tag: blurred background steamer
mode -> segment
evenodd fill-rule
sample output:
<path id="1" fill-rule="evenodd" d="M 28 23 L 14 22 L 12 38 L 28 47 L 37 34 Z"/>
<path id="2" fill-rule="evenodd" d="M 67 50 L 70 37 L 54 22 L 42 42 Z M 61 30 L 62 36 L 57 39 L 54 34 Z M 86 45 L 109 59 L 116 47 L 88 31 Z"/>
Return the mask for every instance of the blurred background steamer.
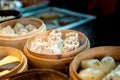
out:
<path id="1" fill-rule="evenodd" d="M 0 10 L 0 23 L 10 20 L 15 19 L 21 18 L 22 16 L 21 12 L 17 10 Z"/>

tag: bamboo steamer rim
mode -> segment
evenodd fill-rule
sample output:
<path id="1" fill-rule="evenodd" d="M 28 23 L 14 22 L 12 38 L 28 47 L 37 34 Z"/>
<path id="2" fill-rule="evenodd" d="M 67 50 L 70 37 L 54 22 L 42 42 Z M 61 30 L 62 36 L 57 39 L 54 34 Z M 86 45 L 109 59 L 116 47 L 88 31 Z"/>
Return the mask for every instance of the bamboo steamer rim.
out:
<path id="1" fill-rule="evenodd" d="M 74 77 L 74 78 L 77 78 L 77 80 L 81 80 L 81 78 L 78 75 L 77 71 L 76 71 L 80 65 L 80 62 L 82 59 L 79 58 L 79 57 L 82 57 L 87 55 L 88 58 L 89 56 L 94 56 L 94 58 L 96 58 L 95 52 L 96 54 L 99 53 L 99 55 L 100 57 L 104 57 L 104 56 L 110 56 L 110 55 L 114 55 L 110 50 L 113 50 L 113 49 L 116 50 L 117 49 L 117 50 L 119 49 L 120 50 L 120 46 L 98 46 L 98 47 L 94 47 L 83 52 L 82 52 L 76 56 L 75 57 L 72 61 L 69 67 L 69 71 L 70 71 L 70 76 Z M 94 50 L 99 50 L 99 49 L 103 49 L 100 51 L 103 52 L 103 53 L 96 52 Z M 120 57 L 118 56 L 118 53 L 117 56 L 114 56 L 115 58 L 120 59 Z M 104 54 L 104 53 L 108 53 L 109 52 L 109 54 Z M 75 75 L 71 75 L 71 73 Z M 89 52 L 91 53 L 88 55 Z M 76 61 L 77 63 L 75 64 Z M 78 63 L 77 61 L 79 61 Z M 111 49 L 109 50 L 109 49 Z M 78 60 L 78 59 L 80 59 Z M 103 51 L 104 51 L 104 52 Z M 97 56 L 98 57 L 98 56 Z M 118 57 L 119 57 L 119 58 Z M 91 59 L 91 58 L 90 58 Z M 79 65 L 79 66 L 78 65 Z"/>
<path id="2" fill-rule="evenodd" d="M 25 69 L 28 69 L 28 61 L 26 56 L 24 55 L 23 54 L 24 62 L 22 68 L 17 72 L 20 73 L 26 71 Z"/>
<path id="3" fill-rule="evenodd" d="M 23 52 L 18 49 L 11 47 L 0 46 L 0 50 L 2 47 L 4 51 L 5 50 L 7 49 L 7 50 L 15 51 L 20 54 L 21 54 L 21 60 L 19 57 L 20 61 L 20 62 L 17 66 L 10 70 L 10 72 L 2 76 L 0 76 L 0 78 L 5 77 L 14 72 L 16 72 L 17 69 L 23 65 L 23 60 L 24 62 L 23 57 L 24 54 L 22 53 Z M 12 54 L 10 53 L 12 52 L 8 51 L 9 52 L 5 54 Z M 13 53 L 14 53 L 14 52 L 13 51 Z"/>
<path id="4" fill-rule="evenodd" d="M 36 23 L 38 24 L 39 22 L 40 26 L 36 26 L 39 27 L 37 31 L 33 32 L 30 32 L 24 35 L 12 36 L 1 36 L 0 34 L 0 39 L 3 40 L 12 40 L 10 41 L 14 40 L 18 40 L 25 39 L 29 37 L 33 36 L 34 33 L 34 35 L 39 34 L 37 33 L 41 31 L 39 30 L 46 29 L 46 27 L 43 21 L 39 19 L 35 18 L 21 18 L 17 19 L 11 20 L 1 23 L 0 22 L 0 27 L 5 24 L 12 22 L 16 23 L 15 24 L 19 22 L 19 21 L 22 22 L 22 20 L 26 20 L 27 21 L 32 20 L 34 21 L 32 22 L 37 21 Z M 33 22 L 29 23 L 32 24 L 32 23 Z M 4 25 L 3 27 L 5 27 Z"/>
<path id="5" fill-rule="evenodd" d="M 64 74 L 58 71 L 57 71 L 50 69 L 31 69 L 31 70 L 24 72 L 16 74 L 13 75 L 8 78 L 8 80 L 11 80 L 17 77 L 20 77 L 22 75 L 34 73 L 44 72 L 48 72 L 49 75 L 49 72 L 55 74 L 56 76 L 56 74 L 62 77 L 67 80 L 69 80 L 69 78 Z"/>
<path id="6" fill-rule="evenodd" d="M 37 60 L 39 60 L 50 61 L 54 62 L 58 61 L 58 62 L 62 61 L 71 60 L 75 57 L 64 58 L 62 59 L 55 59 L 43 58 L 38 57 L 30 54 L 26 48 L 24 48 L 24 51 L 25 55 L 29 58 L 33 58 Z"/>
<path id="7" fill-rule="evenodd" d="M 85 41 L 82 41 L 82 42 L 85 42 L 82 45 L 81 44 L 80 47 L 72 51 L 66 52 L 66 53 L 62 53 L 62 54 L 40 54 L 34 51 L 30 50 L 29 45 L 33 39 L 34 40 L 36 37 L 42 35 L 42 34 L 38 34 L 38 35 L 36 35 L 28 39 L 25 45 L 26 48 L 25 49 L 27 49 L 29 53 L 29 52 L 35 56 L 40 57 L 42 58 L 44 56 L 44 58 L 49 58 L 49 59 L 62 59 L 62 58 L 68 58 L 68 57 L 71 57 L 69 55 L 72 55 L 75 56 L 77 53 L 84 51 L 84 50 L 87 46 L 89 44 L 89 41 L 86 35 L 83 33 L 75 30 L 60 30 L 61 32 L 64 32 L 67 31 L 67 34 L 68 32 L 77 32 L 79 36 L 80 35 L 82 37 L 82 40 L 84 38 Z M 51 32 L 52 30 L 45 31 L 44 33 L 48 33 L 48 36 L 50 32 Z M 76 54 L 73 53 L 77 52 Z M 78 40 L 81 41 L 81 40 Z M 84 49 L 82 50 L 82 49 Z M 41 56 L 42 56 L 42 57 Z"/>

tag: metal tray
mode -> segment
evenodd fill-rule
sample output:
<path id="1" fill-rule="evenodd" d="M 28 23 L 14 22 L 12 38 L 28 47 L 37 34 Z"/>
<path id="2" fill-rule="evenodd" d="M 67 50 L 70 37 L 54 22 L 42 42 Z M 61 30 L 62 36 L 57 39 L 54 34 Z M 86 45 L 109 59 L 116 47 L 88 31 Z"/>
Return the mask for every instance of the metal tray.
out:
<path id="1" fill-rule="evenodd" d="M 23 7 L 18 10 L 22 13 L 23 13 L 35 10 L 35 9 L 39 9 L 45 7 L 49 4 L 49 1 L 47 0 L 44 1 L 38 4 L 26 7 Z"/>
<path id="2" fill-rule="evenodd" d="M 26 17 L 33 17 L 41 19 L 40 17 L 43 12 L 55 11 L 59 13 L 59 18 L 64 17 L 62 16 L 68 15 L 72 17 L 73 16 L 74 18 L 74 15 L 77 19 L 78 17 L 78 20 L 68 24 L 62 26 L 58 24 L 58 18 L 53 20 L 51 20 L 51 22 L 56 24 L 56 27 L 52 28 L 49 26 L 47 26 L 47 29 L 55 29 L 53 28 L 58 29 L 70 29 L 74 28 L 78 26 L 81 26 L 82 24 L 86 24 L 86 23 L 91 21 L 95 19 L 96 19 L 96 17 L 91 15 L 80 13 L 75 12 L 68 10 L 55 7 L 47 7 L 45 8 L 36 10 L 26 13 L 25 13 L 21 16 Z M 45 22 L 47 21 L 42 20 Z M 45 23 L 46 25 L 48 24 L 46 23 Z"/>

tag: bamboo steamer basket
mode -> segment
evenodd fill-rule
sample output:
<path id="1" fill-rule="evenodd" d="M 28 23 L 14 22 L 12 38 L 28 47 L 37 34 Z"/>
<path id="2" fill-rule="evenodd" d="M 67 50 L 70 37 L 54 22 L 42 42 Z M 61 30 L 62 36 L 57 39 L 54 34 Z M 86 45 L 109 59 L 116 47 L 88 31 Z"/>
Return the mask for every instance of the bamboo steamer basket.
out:
<path id="1" fill-rule="evenodd" d="M 77 32 L 78 34 L 79 41 L 80 43 L 80 47 L 79 48 L 72 51 L 71 51 L 64 53 L 63 53 L 59 55 L 57 54 L 58 55 L 54 54 L 52 55 L 51 53 L 51 56 L 48 52 L 48 54 L 41 54 L 34 51 L 30 50 L 30 45 L 33 40 L 38 39 L 38 38 L 44 40 L 42 41 L 46 41 L 48 36 L 49 36 L 49 33 L 53 30 L 49 30 L 45 32 L 34 36 L 29 39 L 26 43 L 26 47 L 27 49 L 30 53 L 32 55 L 36 56 L 40 58 L 45 58 L 49 59 L 47 58 L 52 59 L 58 59 L 62 58 L 60 59 L 65 58 L 72 57 L 76 55 L 78 53 L 83 51 L 87 46 L 89 42 L 87 41 L 89 41 L 87 37 L 81 32 L 80 32 L 73 30 L 60 30 L 62 34 L 62 38 L 65 39 L 65 34 L 71 32 Z"/>
<path id="2" fill-rule="evenodd" d="M 69 67 L 69 71 L 70 77 L 71 80 L 82 80 L 78 75 L 77 71 L 80 67 L 81 66 L 80 63 L 82 60 L 92 59 L 96 58 L 94 59 L 98 58 L 96 59 L 101 59 L 106 56 L 110 56 L 114 58 L 115 61 L 118 61 L 120 60 L 120 53 L 119 55 L 120 51 L 120 47 L 118 46 L 102 46 L 98 47 L 92 48 L 79 54 L 74 58 Z M 117 64 L 118 62 L 115 63 Z"/>
<path id="3" fill-rule="evenodd" d="M 6 80 L 57 80 L 55 79 L 60 80 L 69 80 L 69 78 L 64 74 L 60 72 L 48 69 L 34 69 L 32 70 L 31 70 L 17 74 L 11 76 Z"/>
<path id="4" fill-rule="evenodd" d="M 14 56 L 20 59 L 20 62 L 17 66 L 10 70 L 10 72 L 2 76 L 0 76 L 0 79 L 8 76 L 13 74 L 17 73 L 19 69 L 23 66 L 24 62 L 24 58 L 25 56 L 22 51 L 19 50 L 15 48 L 10 47 L 0 46 L 0 56 L 8 56 L 9 55 Z M 11 66 L 6 66 L 9 68 Z M 22 71 L 21 70 L 21 72 L 22 72 Z"/>
<path id="5" fill-rule="evenodd" d="M 17 23 L 20 23 L 24 25 L 30 24 L 34 25 L 39 29 L 37 31 L 28 33 L 24 35 L 14 36 L 0 36 L 0 46 L 4 46 L 13 47 L 18 49 L 23 50 L 25 44 L 27 40 L 28 39 L 33 36 L 40 33 L 41 32 L 46 31 L 46 27 L 44 23 L 42 23 L 44 22 L 39 19 L 33 18 L 20 18 L 18 19 L 11 20 L 1 23 L 0 25 L 0 29 L 9 25 L 12 27 L 15 27 L 13 26 Z"/>
<path id="6" fill-rule="evenodd" d="M 29 47 L 30 42 L 37 36 L 32 37 L 27 41 L 25 46 L 24 48 L 24 52 L 28 59 L 29 59 L 29 63 L 32 65 L 33 65 L 38 68 L 43 69 L 51 69 L 60 71 L 65 72 L 69 71 L 68 70 L 69 65 L 70 63 L 77 54 L 90 48 L 90 44 L 89 41 L 85 35 L 79 32 L 79 40 L 81 36 L 82 37 L 81 40 L 83 40 L 83 45 L 78 49 L 74 51 L 69 52 L 61 55 L 45 55 L 39 54 L 30 50 Z M 50 31 L 46 31 L 46 32 L 39 34 L 42 35 L 38 37 L 47 37 L 51 30 Z M 70 32 L 75 30 L 61 30 L 62 33 L 65 33 Z"/>
<path id="7" fill-rule="evenodd" d="M 4 80 L 8 80 L 9 77 L 16 74 L 28 71 L 28 61 L 26 56 L 24 54 L 23 56 L 23 61 L 22 65 L 18 68 L 17 69 L 13 74 L 10 74 L 6 76 L 4 76 L 0 79 Z"/>

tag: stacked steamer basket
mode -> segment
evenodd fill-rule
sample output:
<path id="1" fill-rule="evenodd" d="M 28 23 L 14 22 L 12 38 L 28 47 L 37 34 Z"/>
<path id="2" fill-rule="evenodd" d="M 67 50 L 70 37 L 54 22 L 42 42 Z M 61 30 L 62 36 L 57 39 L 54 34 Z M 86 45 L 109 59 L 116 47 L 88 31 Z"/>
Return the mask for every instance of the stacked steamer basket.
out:
<path id="1" fill-rule="evenodd" d="M 112 80 L 114 78 L 114 79 L 118 79 L 119 80 L 120 79 L 120 75 L 117 73 L 118 72 L 120 71 L 120 68 L 119 68 L 120 66 L 118 68 L 116 68 L 118 64 L 119 66 L 120 54 L 119 54 L 120 53 L 120 47 L 119 46 L 101 46 L 101 47 L 95 47 L 95 48 L 92 48 L 77 55 L 74 59 L 71 64 L 70 64 L 69 71 L 70 72 L 70 78 L 71 80 Z M 101 63 L 99 64 L 99 61 L 97 61 L 98 63 L 94 63 L 94 62 L 89 63 L 88 62 L 84 64 L 87 64 L 87 66 L 91 67 L 91 68 L 89 68 L 89 70 L 88 71 L 83 71 L 84 69 L 83 68 L 84 65 L 82 64 L 84 60 L 85 61 L 85 60 L 97 59 L 97 60 L 101 60 Z M 113 68 L 111 71 L 107 71 L 108 69 Z M 91 69 L 91 68 L 93 68 L 93 67 L 98 66 L 96 68 L 93 69 Z M 108 75 L 109 73 L 113 72 L 112 75 L 110 74 L 110 75 Z M 101 64 L 101 63 L 103 64 L 103 63 L 106 63 L 103 65 L 103 68 Z M 83 74 L 83 72 L 86 74 L 84 76 L 82 75 Z M 102 72 L 102 71 L 107 71 L 107 74 L 106 74 L 106 72 Z M 108 58 L 106 58 L 106 60 L 105 60 L 105 57 L 108 57 Z M 108 76 L 105 78 L 106 75 L 108 75 Z M 87 75 L 87 73 L 89 73 L 89 75 Z M 93 65 L 90 65 L 90 64 L 93 64 Z M 97 65 L 94 65 L 94 64 L 97 64 Z M 104 67 L 104 66 L 107 66 L 107 67 Z M 94 60 L 95 62 L 96 60 Z M 91 72 L 89 72 L 90 70 Z M 115 71 L 117 71 L 116 73 Z M 113 73 L 115 73 L 114 75 Z M 109 57 L 112 57 L 112 58 Z M 114 58 L 112 59 L 112 58 Z M 115 59 L 113 60 L 113 59 Z M 114 62 L 116 62 L 114 63 Z M 99 70 L 98 69 L 99 68 Z M 95 69 L 95 71 L 94 70 Z M 114 71 L 114 70 L 116 70 Z M 94 73 L 96 73 L 94 74 Z M 98 74 L 98 73 L 100 73 Z M 85 78 L 83 79 L 83 78 Z M 104 58 L 104 59 L 103 58 Z M 89 65 L 88 64 L 89 64 Z M 101 66 L 100 65 L 101 65 Z M 100 66 L 100 67 L 99 67 Z M 86 69 L 87 70 L 87 69 Z M 90 69 L 91 69 L 91 70 Z M 118 70 L 118 71 L 117 70 Z M 93 72 L 92 71 L 93 71 Z M 86 75 L 87 75 L 87 76 Z M 96 79 L 97 78 L 97 79 Z M 99 79 L 98 78 L 99 78 Z M 104 79 L 103 79 L 104 78 Z"/>
<path id="2" fill-rule="evenodd" d="M 17 19 L 11 20 L 1 23 L 0 26 L 0 46 L 6 46 L 13 47 L 18 49 L 23 50 L 23 48 L 28 38 L 29 38 L 37 34 L 38 34 L 43 31 L 46 31 L 46 27 L 43 22 L 39 19 L 33 18 L 21 18 Z M 22 25 L 24 25 L 26 29 L 26 25 L 30 25 L 28 24 L 33 25 L 34 25 L 36 29 L 37 30 L 35 30 L 31 32 L 25 33 L 27 34 L 21 34 L 26 31 L 26 30 L 22 28 L 22 30 L 20 25 L 19 24 L 16 29 L 16 30 L 20 30 L 22 31 L 18 33 L 23 35 L 18 35 L 14 34 L 13 36 L 13 30 L 10 30 L 11 28 L 14 29 L 17 23 L 18 24 L 20 23 Z M 12 36 L 11 34 L 12 32 Z M 8 35 L 5 35 L 6 34 Z"/>
<path id="3" fill-rule="evenodd" d="M 0 62 L 0 71 L 1 69 L 0 74 L 0 80 L 5 79 L 5 78 L 10 76 L 14 74 L 22 72 L 27 71 L 27 67 L 28 67 L 27 63 L 27 59 L 23 53 L 23 52 L 18 49 L 10 47 L 0 46 L 0 59 L 1 57 Z"/>
<path id="4" fill-rule="evenodd" d="M 24 52 L 28 59 L 29 59 L 29 63 L 32 65 L 33 65 L 38 68 L 43 69 L 51 69 L 59 71 L 66 72 L 64 73 L 68 72 L 68 68 L 70 63 L 77 54 L 86 50 L 90 48 L 90 44 L 88 39 L 83 33 L 73 30 L 60 30 L 56 30 L 56 32 L 58 31 L 59 34 L 59 32 L 62 33 L 62 39 L 65 39 L 66 38 L 66 34 L 69 33 L 74 32 L 72 33 L 77 33 L 78 35 L 78 41 L 80 44 L 78 48 L 74 50 L 71 51 L 58 54 L 59 53 L 53 53 L 49 52 L 49 49 L 48 52 L 46 50 L 44 54 L 41 54 L 41 52 L 37 52 L 37 50 L 31 50 L 37 46 L 31 46 L 31 45 L 34 41 L 35 40 L 39 40 L 37 41 L 41 40 L 44 41 L 42 42 L 47 41 L 47 39 L 49 39 L 48 37 L 52 31 L 55 31 L 53 30 L 49 30 L 45 32 L 30 38 L 31 39 L 28 39 L 24 48 Z M 53 49 L 57 51 L 59 50 L 55 48 L 57 47 L 53 48 Z M 60 42 L 60 44 L 58 46 L 62 44 Z M 62 50 L 65 51 L 65 50 L 66 49 Z M 32 49 L 30 48 L 33 47 Z"/>
<path id="5" fill-rule="evenodd" d="M 60 80 L 69 80 L 69 78 L 65 75 L 57 71 L 52 70 L 48 69 L 33 69 L 35 70 L 30 70 L 25 72 L 13 75 L 8 78 L 8 80 L 57 80 L 55 79 Z"/>

